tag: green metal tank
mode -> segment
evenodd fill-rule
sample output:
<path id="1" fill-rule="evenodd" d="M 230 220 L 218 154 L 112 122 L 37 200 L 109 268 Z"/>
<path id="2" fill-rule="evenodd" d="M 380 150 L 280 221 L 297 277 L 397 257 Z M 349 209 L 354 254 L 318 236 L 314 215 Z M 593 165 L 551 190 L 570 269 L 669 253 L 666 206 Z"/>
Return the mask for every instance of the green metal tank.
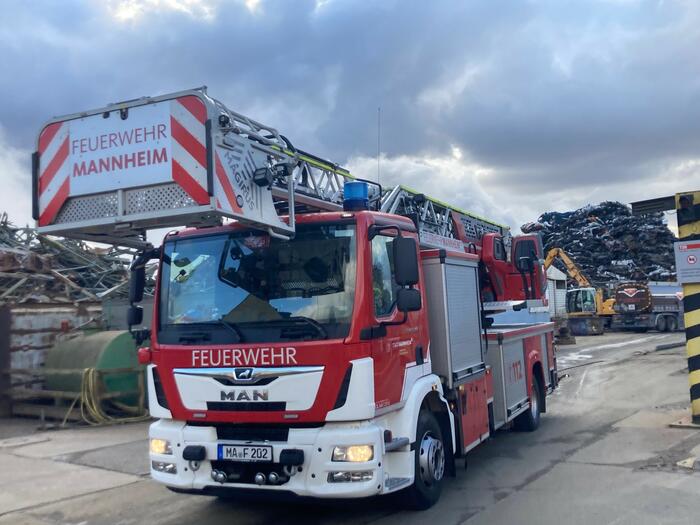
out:
<path id="1" fill-rule="evenodd" d="M 139 367 L 137 356 L 137 346 L 128 331 L 113 330 L 88 333 L 82 334 L 74 338 L 59 342 L 48 351 L 44 365 L 46 369 L 68 370 L 92 368 L 102 370 Z M 77 372 L 66 374 L 46 374 L 45 386 L 46 390 L 53 390 L 78 393 L 81 389 L 82 373 Z M 103 375 L 105 392 L 137 391 L 138 386 L 138 374 L 134 372 Z M 133 406 L 137 401 L 137 395 L 132 395 L 118 399 Z"/>

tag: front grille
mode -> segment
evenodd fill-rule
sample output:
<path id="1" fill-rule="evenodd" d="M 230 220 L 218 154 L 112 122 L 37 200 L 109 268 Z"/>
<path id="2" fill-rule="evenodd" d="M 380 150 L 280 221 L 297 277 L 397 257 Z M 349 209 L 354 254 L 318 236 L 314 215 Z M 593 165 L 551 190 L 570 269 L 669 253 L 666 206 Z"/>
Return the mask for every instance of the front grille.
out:
<path id="1" fill-rule="evenodd" d="M 211 378 L 218 382 L 227 386 L 239 386 L 245 384 L 236 380 L 232 377 L 215 376 Z M 264 377 L 251 382 L 246 384 L 258 386 L 263 386 L 268 385 L 277 379 L 279 377 Z"/>
<path id="2" fill-rule="evenodd" d="M 217 437 L 220 440 L 249 441 L 255 441 L 288 442 L 289 427 L 277 426 L 249 425 L 216 425 Z"/>
<path id="3" fill-rule="evenodd" d="M 207 410 L 218 411 L 232 411 L 255 412 L 278 411 L 282 411 L 286 410 L 286 402 L 207 402 Z"/>

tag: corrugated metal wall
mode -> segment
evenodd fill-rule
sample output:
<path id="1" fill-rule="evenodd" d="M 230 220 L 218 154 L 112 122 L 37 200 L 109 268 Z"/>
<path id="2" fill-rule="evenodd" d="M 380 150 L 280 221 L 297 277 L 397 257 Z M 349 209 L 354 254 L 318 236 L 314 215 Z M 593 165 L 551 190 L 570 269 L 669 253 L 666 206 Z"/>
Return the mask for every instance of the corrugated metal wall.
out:
<path id="1" fill-rule="evenodd" d="M 69 304 L 54 304 L 39 303 L 15 305 L 11 306 L 10 341 L 10 368 L 36 368 L 43 365 L 47 351 L 53 346 L 57 336 L 79 326 L 101 315 L 102 308 L 99 303 L 81 303 L 77 306 Z"/>
<path id="2" fill-rule="evenodd" d="M 565 281 L 561 281 L 552 279 L 548 279 L 547 296 L 549 307 L 549 312 L 552 317 L 563 317 L 566 313 L 566 294 Z"/>

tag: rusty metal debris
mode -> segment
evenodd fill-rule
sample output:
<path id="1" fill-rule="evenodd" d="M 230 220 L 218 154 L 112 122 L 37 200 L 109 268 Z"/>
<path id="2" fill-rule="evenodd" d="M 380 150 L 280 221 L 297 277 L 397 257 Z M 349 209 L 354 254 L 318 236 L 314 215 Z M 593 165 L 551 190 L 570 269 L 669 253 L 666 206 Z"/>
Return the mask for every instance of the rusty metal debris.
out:
<path id="1" fill-rule="evenodd" d="M 634 216 L 628 206 L 618 202 L 603 202 L 596 205 L 589 205 L 574 211 L 563 212 L 548 212 L 541 215 L 537 222 L 525 224 L 520 228 L 524 233 L 542 232 L 546 252 L 553 247 L 563 248 L 574 260 L 588 278 L 596 284 L 633 280 L 669 281 L 675 279 L 675 267 L 673 247 L 674 236 L 665 223 L 663 212 Z"/>
<path id="2" fill-rule="evenodd" d="M 81 241 L 39 235 L 33 228 L 13 226 L 4 212 L 0 217 L 0 303 L 20 303 L 35 302 L 44 303 L 98 301 L 104 298 L 126 296 L 128 292 L 128 268 L 134 252 L 129 249 L 112 247 L 100 248 Z M 152 276 L 154 267 L 148 272 Z"/>

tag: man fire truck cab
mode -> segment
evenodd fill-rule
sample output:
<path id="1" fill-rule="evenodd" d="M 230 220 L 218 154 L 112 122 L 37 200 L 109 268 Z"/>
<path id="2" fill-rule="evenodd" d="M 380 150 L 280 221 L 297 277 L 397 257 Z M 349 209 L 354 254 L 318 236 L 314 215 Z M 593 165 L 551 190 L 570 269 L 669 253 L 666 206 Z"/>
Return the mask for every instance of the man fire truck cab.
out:
<path id="1" fill-rule="evenodd" d="M 542 245 L 537 235 L 511 237 L 507 228 L 400 186 L 384 192 L 378 185 L 353 178 L 346 170 L 296 148 L 276 130 L 225 108 L 202 88 L 153 98 L 143 98 L 54 119 L 41 130 L 33 160 L 34 213 L 40 232 L 129 246 L 139 251 L 132 264 L 130 326 L 141 326 L 145 265 L 154 258 L 159 266 L 151 328 L 134 329 L 135 336 L 150 342 L 137 353 L 147 368 L 149 407 L 155 421 L 149 429 L 151 477 L 175 491 L 219 495 L 248 490 L 316 497 L 353 498 L 402 491 L 407 507 L 426 509 L 439 499 L 444 476 L 455 474 L 455 461 L 504 426 L 534 431 L 557 380 L 553 328 L 546 311 Z M 146 242 L 147 229 L 177 226 L 157 249 Z"/>

